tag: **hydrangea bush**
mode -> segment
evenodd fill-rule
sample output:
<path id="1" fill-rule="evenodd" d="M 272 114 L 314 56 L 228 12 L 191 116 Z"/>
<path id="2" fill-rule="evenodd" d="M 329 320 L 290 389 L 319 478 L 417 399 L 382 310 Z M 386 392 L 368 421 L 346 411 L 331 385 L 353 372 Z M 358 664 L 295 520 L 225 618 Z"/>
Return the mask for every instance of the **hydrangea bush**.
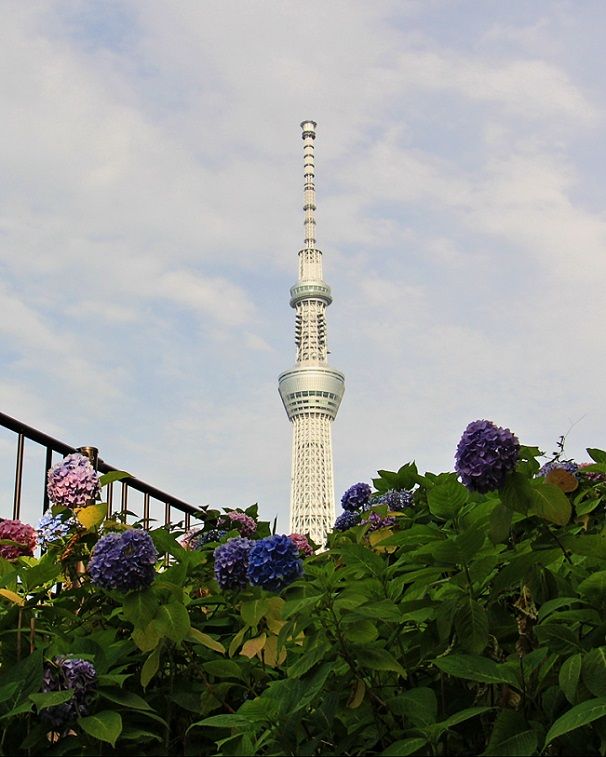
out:
<path id="1" fill-rule="evenodd" d="M 413 461 L 394 471 L 380 470 L 371 484 L 357 483 L 344 494 L 343 510 L 322 549 L 311 555 L 302 535 L 274 535 L 252 506 L 244 514 L 255 522 L 254 538 L 233 535 L 234 524 L 246 521 L 209 509 L 185 536 L 179 527 L 147 530 L 108 519 L 101 502 L 94 506 L 55 504 L 37 527 L 45 553 L 32 557 L 36 533 L 26 524 L 5 521 L 7 546 L 18 550 L 0 561 L 0 713 L 3 725 L 0 754 L 43 754 L 368 755 L 552 755 L 603 754 L 606 732 L 604 615 L 606 611 L 606 549 L 604 545 L 604 504 L 606 500 L 606 451 L 588 448 L 592 462 L 573 469 L 555 466 L 541 473 L 544 458 L 538 448 L 521 445 L 513 433 L 488 421 L 475 421 L 464 431 L 456 453 L 455 471 L 421 474 Z M 64 580 L 75 563 L 83 565 L 75 580 Z"/>

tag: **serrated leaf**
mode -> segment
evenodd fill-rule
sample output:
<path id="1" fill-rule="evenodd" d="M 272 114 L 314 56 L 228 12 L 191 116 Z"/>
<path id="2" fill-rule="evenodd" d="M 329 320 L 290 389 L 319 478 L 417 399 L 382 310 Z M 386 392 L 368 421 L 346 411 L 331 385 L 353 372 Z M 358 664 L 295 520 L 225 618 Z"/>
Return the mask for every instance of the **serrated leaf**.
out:
<path id="1" fill-rule="evenodd" d="M 99 740 L 110 744 L 113 748 L 122 730 L 122 720 L 120 714 L 112 710 L 99 711 L 93 715 L 79 718 L 78 723 L 83 730 L 90 735 Z"/>
<path id="2" fill-rule="evenodd" d="M 138 648 L 143 652 L 149 652 L 157 646 L 161 639 L 161 635 L 154 621 L 153 620 L 144 627 L 138 626 L 133 629 L 131 636 Z"/>
<path id="3" fill-rule="evenodd" d="M 250 601 L 242 603 L 240 610 L 241 616 L 245 623 L 252 627 L 257 626 L 259 622 L 264 615 L 268 608 L 268 599 L 255 599 Z"/>
<path id="4" fill-rule="evenodd" d="M 389 709 L 397 715 L 406 717 L 412 725 L 418 728 L 425 728 L 435 723 L 437 718 L 438 705 L 436 695 L 434 691 L 427 687 L 417 687 L 401 693 L 388 702 Z"/>
<path id="5" fill-rule="evenodd" d="M 406 738 L 395 742 L 385 749 L 381 754 L 384 757 L 405 757 L 413 754 L 427 744 L 427 740 L 425 738 L 417 737 Z"/>
<path id="6" fill-rule="evenodd" d="M 455 613 L 454 622 L 459 642 L 463 649 L 469 652 L 480 654 L 487 645 L 489 636 L 488 629 L 489 627 L 487 614 L 484 608 L 476 601 L 467 596 L 459 604 Z"/>
<path id="7" fill-rule="evenodd" d="M 483 757 L 524 757 L 535 753 L 537 745 L 537 734 L 528 725 L 522 713 L 507 709 L 503 709 L 498 714 L 494 724 L 487 748 L 483 753 Z"/>
<path id="8" fill-rule="evenodd" d="M 177 644 L 184 640 L 190 631 L 191 625 L 189 615 L 187 610 L 184 605 L 178 602 L 170 602 L 160 607 L 155 616 L 154 621 L 160 633 L 168 638 Z"/>
<path id="9" fill-rule="evenodd" d="M 343 625 L 343 634 L 346 639 L 354 643 L 368 643 L 376 640 L 379 634 L 376 625 L 369 620 L 363 619 L 361 620 L 354 616 L 349 623 Z"/>
<path id="10" fill-rule="evenodd" d="M 454 677 L 485 683 L 506 683 L 515 688 L 520 688 L 517 678 L 511 668 L 482 656 L 459 654 L 435 659 L 433 663 L 442 671 Z"/>
<path id="11" fill-rule="evenodd" d="M 497 544 L 505 541 L 509 535 L 513 514 L 512 510 L 500 502 L 494 509 L 489 518 L 488 534 L 490 539 L 493 544 Z"/>
<path id="12" fill-rule="evenodd" d="M 131 592 L 123 599 L 123 612 L 125 619 L 131 623 L 136 627 L 146 627 L 155 616 L 159 606 L 159 602 L 155 594 L 150 588 L 143 591 Z"/>
<path id="13" fill-rule="evenodd" d="M 406 672 L 394 656 L 385 649 L 374 647 L 365 647 L 359 658 L 359 664 L 363 667 L 373 670 L 386 671 L 392 671 L 397 673 L 403 677 L 406 677 Z"/>
<path id="14" fill-rule="evenodd" d="M 140 677 L 141 684 L 145 689 L 149 683 L 158 671 L 160 662 L 160 650 L 157 646 L 151 653 L 145 661 L 142 667 Z"/>
<path id="15" fill-rule="evenodd" d="M 584 684 L 595 697 L 606 697 L 606 647 L 597 647 L 590 650 L 584 657 L 582 663 L 582 679 Z"/>
<path id="16" fill-rule="evenodd" d="M 98 527 L 107 516 L 108 508 L 107 503 L 97 503 L 85 507 L 81 507 L 74 510 L 76 518 L 82 527 L 88 530 Z"/>
<path id="17" fill-rule="evenodd" d="M 549 483 L 540 481 L 534 481 L 532 488 L 533 505 L 530 510 L 535 515 L 558 525 L 566 525 L 569 521 L 571 516 L 572 510 L 571 502 L 559 487 Z"/>
<path id="18" fill-rule="evenodd" d="M 133 692 L 127 691 L 123 691 L 119 689 L 99 689 L 99 695 L 108 700 L 117 704 L 133 709 L 146 711 L 152 709 L 146 700 L 142 697 Z"/>
<path id="19" fill-rule="evenodd" d="M 488 706 L 480 706 L 476 707 L 466 708 L 455 713 L 443 721 L 442 721 L 436 725 L 442 729 L 447 729 L 459 724 L 486 712 L 494 709 L 494 707 Z"/>
<path id="20" fill-rule="evenodd" d="M 196 628 L 193 627 L 189 629 L 188 639 L 204 646 L 214 651 L 225 654 L 225 647 L 221 643 L 214 639 L 209 635 L 200 631 Z"/>
<path id="21" fill-rule="evenodd" d="M 606 569 L 592 574 L 578 585 L 577 590 L 580 595 L 585 596 L 591 601 L 603 602 L 606 598 Z"/>
<path id="22" fill-rule="evenodd" d="M 587 700 L 573 707 L 567 712 L 555 721 L 549 730 L 545 740 L 545 745 L 547 745 L 558 737 L 590 723 L 606 715 L 606 697 L 594 698 L 596 699 Z"/>
<path id="23" fill-rule="evenodd" d="M 38 710 L 65 703 L 71 700 L 74 695 L 74 689 L 68 689 L 68 690 L 34 693 L 29 694 L 29 698 L 36 706 Z"/>
<path id="24" fill-rule="evenodd" d="M 576 653 L 566 659 L 562 665 L 559 672 L 559 685 L 567 700 L 574 705 L 580 675 L 582 666 L 582 657 L 581 653 Z"/>
<path id="25" fill-rule="evenodd" d="M 447 519 L 452 517 L 465 505 L 469 498 L 469 492 L 461 483 L 451 480 L 433 487 L 428 494 L 428 503 L 430 512 L 435 516 L 440 518 Z"/>
<path id="26" fill-rule="evenodd" d="M 501 497 L 504 504 L 509 508 L 526 515 L 533 504 L 532 488 L 528 479 L 525 475 L 515 471 L 508 474 L 505 479 L 504 483 L 500 490 Z"/>

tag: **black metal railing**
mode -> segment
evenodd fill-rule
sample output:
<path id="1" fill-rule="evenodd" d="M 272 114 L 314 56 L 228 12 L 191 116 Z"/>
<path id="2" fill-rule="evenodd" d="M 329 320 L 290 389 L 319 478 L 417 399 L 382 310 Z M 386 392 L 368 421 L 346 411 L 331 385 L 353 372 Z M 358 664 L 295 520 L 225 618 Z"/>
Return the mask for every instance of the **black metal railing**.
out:
<path id="1" fill-rule="evenodd" d="M 109 516 L 116 512 L 115 505 L 119 499 L 119 511 L 125 516 L 128 512 L 140 518 L 147 528 L 151 523 L 150 515 L 152 503 L 160 503 L 164 508 L 163 517 L 165 526 L 173 524 L 173 510 L 182 515 L 183 524 L 186 529 L 190 527 L 192 518 L 203 519 L 205 508 L 192 505 L 169 494 L 134 477 L 130 477 L 108 484 L 106 490 Z M 100 458 L 96 447 L 73 447 L 17 420 L 0 412 L 0 426 L 16 433 L 16 459 L 12 519 L 19 519 L 21 511 L 22 487 L 25 458 L 25 441 L 28 440 L 42 447 L 46 450 L 44 471 L 40 472 L 43 494 L 43 502 L 42 513 L 46 510 L 49 504 L 46 488 L 46 474 L 52 463 L 54 452 L 64 456 L 79 451 L 88 456 L 96 465 L 97 470 L 103 474 L 121 470 L 106 463 Z M 129 493 L 132 489 L 143 494 L 142 513 L 133 510 L 132 500 L 129 505 Z M 120 486 L 119 498 L 113 489 Z"/>

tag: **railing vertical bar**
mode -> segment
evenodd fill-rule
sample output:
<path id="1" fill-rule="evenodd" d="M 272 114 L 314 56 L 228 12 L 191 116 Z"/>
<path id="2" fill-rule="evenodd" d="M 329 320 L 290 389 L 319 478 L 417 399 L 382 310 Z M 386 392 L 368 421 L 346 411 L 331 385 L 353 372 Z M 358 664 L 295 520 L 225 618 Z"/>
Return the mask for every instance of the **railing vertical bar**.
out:
<path id="1" fill-rule="evenodd" d="M 121 504 L 121 512 L 124 513 L 128 510 L 128 484 L 122 481 Z"/>
<path id="2" fill-rule="evenodd" d="M 143 503 L 143 524 L 145 529 L 149 529 L 150 521 L 150 497 L 149 493 L 145 493 Z"/>
<path id="3" fill-rule="evenodd" d="M 113 493 L 113 482 L 110 482 L 107 486 L 107 497 L 108 513 L 108 517 L 111 517 L 112 513 Z"/>
<path id="4" fill-rule="evenodd" d="M 171 510 L 170 504 L 167 501 L 165 504 L 164 525 L 165 527 L 170 524 Z"/>
<path id="5" fill-rule="evenodd" d="M 43 513 L 48 509 L 49 505 L 49 501 L 47 489 L 47 475 L 48 471 L 52 465 L 52 455 L 53 451 L 51 447 L 47 445 L 46 449 L 45 464 L 45 468 L 43 488 L 44 495 L 43 498 Z"/>
<path id="6" fill-rule="evenodd" d="M 23 433 L 18 433 L 16 466 L 13 511 L 13 519 L 19 519 L 20 513 L 20 506 L 22 482 L 24 451 L 24 443 L 25 437 Z"/>
<path id="7" fill-rule="evenodd" d="M 184 523 L 184 527 L 187 532 L 190 529 L 191 521 L 191 514 L 188 512 L 185 513 Z"/>

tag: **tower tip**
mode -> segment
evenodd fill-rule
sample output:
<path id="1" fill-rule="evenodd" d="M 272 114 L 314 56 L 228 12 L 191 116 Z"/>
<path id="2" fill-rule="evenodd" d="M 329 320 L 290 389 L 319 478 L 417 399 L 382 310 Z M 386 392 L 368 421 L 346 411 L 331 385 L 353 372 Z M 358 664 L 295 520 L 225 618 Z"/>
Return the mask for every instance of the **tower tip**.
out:
<path id="1" fill-rule="evenodd" d="M 308 135 L 315 137 L 315 130 L 317 126 L 316 122 L 312 120 L 303 120 L 300 125 L 303 131 L 303 138 Z"/>

